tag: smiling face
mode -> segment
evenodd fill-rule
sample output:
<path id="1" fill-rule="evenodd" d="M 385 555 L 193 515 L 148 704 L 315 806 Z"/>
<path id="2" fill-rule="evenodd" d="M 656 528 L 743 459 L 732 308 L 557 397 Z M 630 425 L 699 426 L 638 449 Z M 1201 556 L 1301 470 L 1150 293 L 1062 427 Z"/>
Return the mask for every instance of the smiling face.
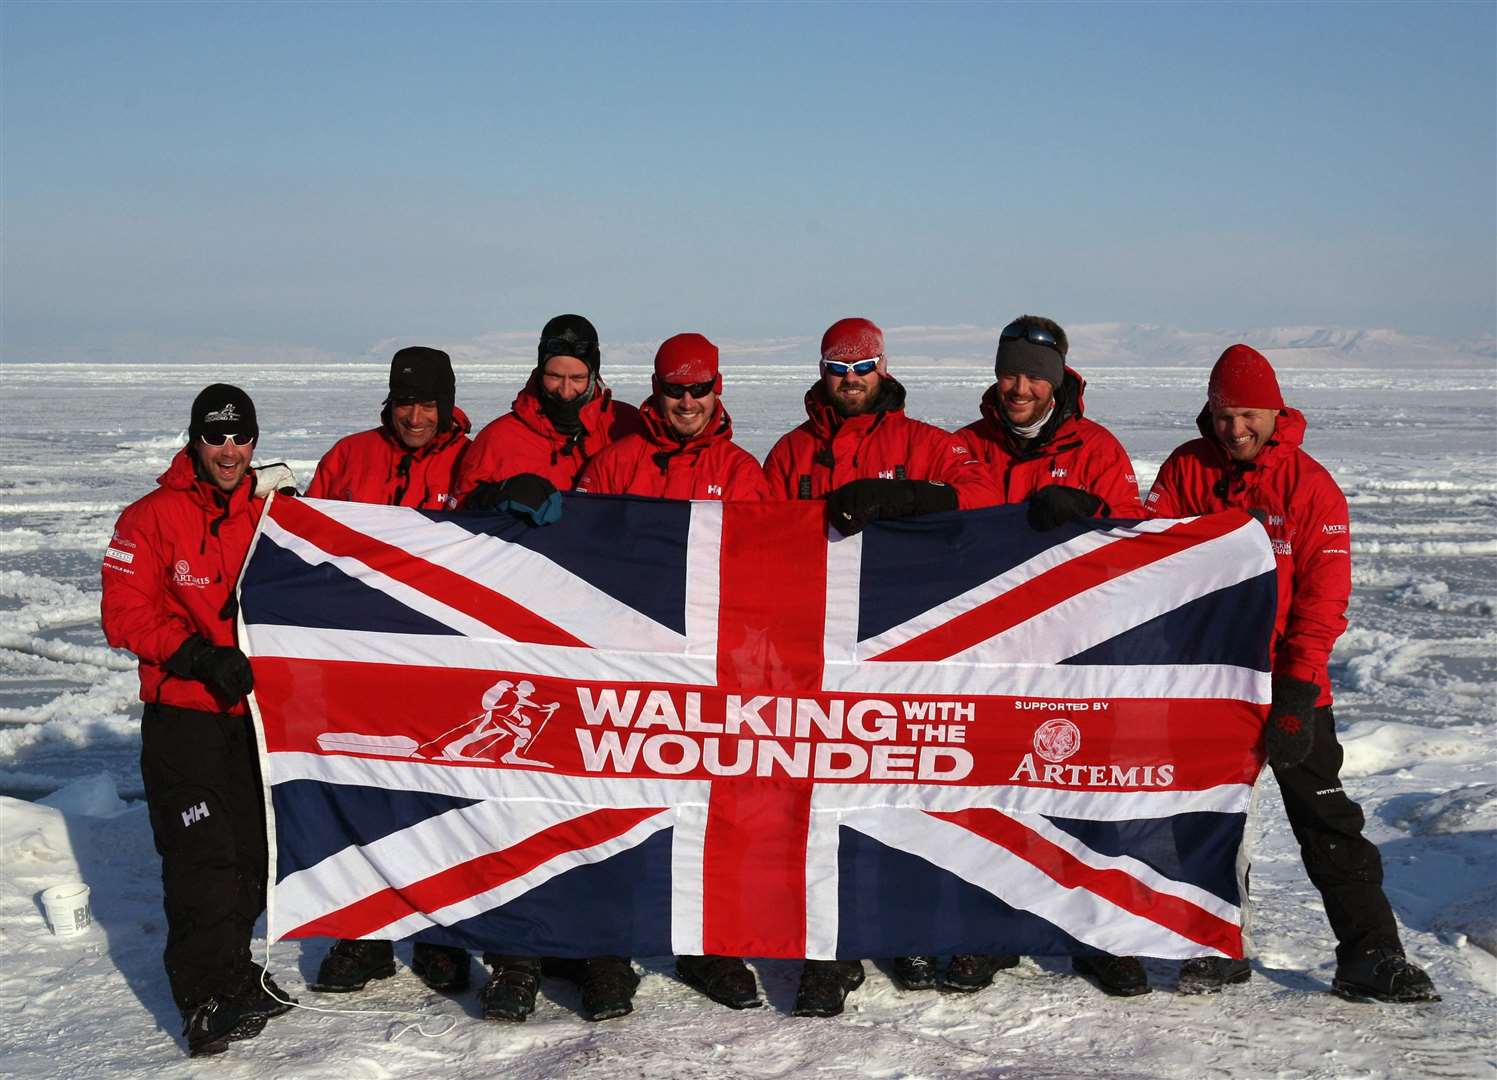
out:
<path id="1" fill-rule="evenodd" d="M 998 396 L 1001 410 L 1006 420 L 1011 424 L 1022 427 L 1032 424 L 1044 416 L 1054 400 L 1054 385 L 1048 381 L 1021 374 L 1002 375 L 997 378 Z"/>
<path id="2" fill-rule="evenodd" d="M 886 366 L 883 358 L 878 358 L 877 366 L 869 372 L 860 376 L 850 365 L 845 374 L 837 374 L 822 366 L 822 383 L 836 412 L 845 418 L 867 412 L 878 399 Z"/>
<path id="3" fill-rule="evenodd" d="M 541 384 L 545 393 L 560 401 L 572 401 L 587 391 L 590 379 L 590 370 L 584 361 L 576 357 L 557 355 L 547 359 L 542 368 Z"/>
<path id="4" fill-rule="evenodd" d="M 656 393 L 657 406 L 668 427 L 681 440 L 691 439 L 703 431 L 714 414 L 718 395 L 710 390 L 698 397 L 689 390 L 677 399 L 663 393 Z"/>
<path id="5" fill-rule="evenodd" d="M 238 446 L 232 437 L 226 438 L 221 446 L 210 445 L 200 437 L 193 442 L 193 451 L 202 472 L 221 492 L 230 493 L 239 485 L 249 468 L 254 446 L 253 442 Z"/>
<path id="6" fill-rule="evenodd" d="M 407 450 L 418 450 L 430 443 L 438 431 L 438 403 L 434 401 L 393 403 L 391 407 L 391 422 L 397 437 Z"/>
<path id="7" fill-rule="evenodd" d="M 1270 409 L 1234 408 L 1213 409 L 1212 418 L 1214 434 L 1233 460 L 1243 462 L 1253 461 L 1275 432 L 1277 413 Z"/>

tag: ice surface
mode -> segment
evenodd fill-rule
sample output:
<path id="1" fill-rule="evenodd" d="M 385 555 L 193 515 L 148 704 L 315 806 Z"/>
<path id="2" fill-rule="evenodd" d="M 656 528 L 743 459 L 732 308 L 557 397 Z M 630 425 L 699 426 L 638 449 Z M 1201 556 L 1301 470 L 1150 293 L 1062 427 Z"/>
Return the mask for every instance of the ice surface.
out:
<path id="1" fill-rule="evenodd" d="M 1446 998 L 1440 1006 L 1400 1009 L 1347 1004 L 1327 993 L 1334 945 L 1269 778 L 1261 794 L 1252 873 L 1257 960 L 1252 981 L 1215 1000 L 1177 997 L 1172 964 L 1150 964 L 1158 993 L 1123 1003 L 1104 997 L 1058 962 L 1026 960 L 985 993 L 962 998 L 902 993 L 874 969 L 842 1019 L 790 1019 L 794 964 L 757 962 L 770 1008 L 741 1015 L 716 1007 L 671 978 L 669 959 L 648 958 L 635 1016 L 599 1026 L 578 1019 L 576 992 L 547 981 L 539 1013 L 523 1026 L 481 1023 L 472 993 L 453 1000 L 428 993 L 407 970 L 352 999 L 319 997 L 303 990 L 325 947 L 319 942 L 276 945 L 271 968 L 307 1004 L 368 1014 L 293 1012 L 207 1068 L 222 1076 L 379 1077 L 951 1077 L 1416 1077 L 1497 1075 L 1497 827 L 1493 811 L 1497 766 L 1497 627 L 1497 352 L 1490 340 L 1452 344 L 1376 331 L 1279 330 L 1213 335 L 1109 324 L 1075 329 L 1072 359 L 1088 378 L 1087 410 L 1123 439 L 1146 486 L 1171 448 L 1192 436 L 1210 360 L 1235 338 L 1268 345 L 1289 399 L 1309 416 L 1308 448 L 1335 473 L 1351 502 L 1355 593 L 1333 667 L 1349 790 L 1364 806 L 1411 956 L 1427 967 Z M 0 1073 L 10 1076 L 178 1077 L 205 1072 L 183 1057 L 159 959 L 164 934 L 156 853 L 140 798 L 137 688 L 131 658 L 108 649 L 97 626 L 100 557 L 119 509 L 150 489 L 180 444 L 190 398 L 210 381 L 237 382 L 254 394 L 263 433 L 259 459 L 287 461 L 305 481 L 332 441 L 376 422 L 388 372 L 387 350 L 363 363 L 5 364 L 0 373 L 7 423 L 0 432 L 0 792 L 0 846 Z M 912 414 L 950 428 L 969 421 L 990 378 L 994 327 L 902 327 L 889 330 L 891 364 L 909 387 Z M 741 443 L 759 455 L 803 416 L 801 398 L 814 372 L 811 341 L 723 342 L 728 405 Z M 480 426 L 507 408 L 534 360 L 530 335 L 498 335 L 454 349 L 461 405 Z M 96 926 L 75 939 L 52 938 L 35 897 L 46 886 L 80 878 L 92 885 Z M 604 375 L 626 401 L 647 393 L 652 345 L 629 343 L 605 352 Z M 457 1021 L 441 1039 L 404 1030 L 403 1012 Z"/>

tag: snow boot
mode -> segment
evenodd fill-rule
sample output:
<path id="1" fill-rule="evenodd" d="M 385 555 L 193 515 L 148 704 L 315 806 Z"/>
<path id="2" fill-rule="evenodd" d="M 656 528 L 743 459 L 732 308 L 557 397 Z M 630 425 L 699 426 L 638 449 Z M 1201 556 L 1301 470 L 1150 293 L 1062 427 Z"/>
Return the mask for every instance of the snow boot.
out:
<path id="1" fill-rule="evenodd" d="M 865 977 L 861 961 L 836 961 L 806 960 L 803 967 L 792 1014 L 801 1017 L 830 1017 L 842 1014 L 847 994 L 862 985 Z"/>
<path id="2" fill-rule="evenodd" d="M 393 947 L 391 941 L 339 939 L 331 948 L 319 967 L 316 980 L 310 987 L 316 993 L 346 993 L 362 990 L 370 981 L 395 975 Z"/>
<path id="3" fill-rule="evenodd" d="M 908 991 L 920 991 L 934 989 L 937 984 L 938 967 L 935 957 L 920 955 L 891 958 L 888 962 L 889 973 L 896 984 L 902 989 Z"/>
<path id="4" fill-rule="evenodd" d="M 1185 995 L 1195 995 L 1219 993 L 1228 985 L 1244 983 L 1251 977 L 1250 963 L 1245 959 L 1230 959 L 1222 957 L 1197 957 L 1186 960 L 1180 968 L 1176 992 Z"/>
<path id="5" fill-rule="evenodd" d="M 430 990 L 455 994 L 468 988 L 470 980 L 470 966 L 468 952 L 462 948 L 417 942 L 413 948 L 412 969 Z"/>
<path id="6" fill-rule="evenodd" d="M 1407 961 L 1400 948 L 1384 947 L 1362 952 L 1351 959 L 1340 962 L 1332 982 L 1332 991 L 1347 1000 L 1359 1002 L 1376 1001 L 1390 1003 L 1439 1002 L 1441 998 L 1423 969 Z"/>
<path id="7" fill-rule="evenodd" d="M 267 1022 L 267 1015 L 247 1005 L 236 1002 L 228 995 L 215 995 L 185 1011 L 183 1036 L 187 1039 L 189 1057 L 209 1056 L 225 1052 L 229 1042 L 251 1039 L 260 1034 Z"/>
<path id="8" fill-rule="evenodd" d="M 944 990 L 960 993 L 970 993 L 979 991 L 991 985 L 994 975 L 997 971 L 1015 967 L 1019 962 L 1019 957 L 1014 955 L 955 954 L 940 978 L 940 986 Z"/>
<path id="9" fill-rule="evenodd" d="M 284 1014 L 298 1004 L 298 1000 L 286 993 L 260 965 L 251 964 L 244 975 L 243 981 L 231 996 L 234 1004 L 248 1008 L 265 1016 L 267 1020 Z M 261 981 L 263 975 L 263 987 Z"/>
<path id="10" fill-rule="evenodd" d="M 679 978 L 714 1001 L 733 1009 L 755 1008 L 762 1005 L 754 975 L 739 957 L 710 956 L 681 956 L 676 958 L 676 973 Z"/>
<path id="11" fill-rule="evenodd" d="M 1149 993 L 1150 989 L 1145 971 L 1140 961 L 1135 957 L 1100 956 L 1073 956 L 1073 969 L 1078 973 L 1089 977 L 1105 992 L 1113 996 L 1130 997 Z"/>
<path id="12" fill-rule="evenodd" d="M 633 1011 L 632 1000 L 640 981 L 627 958 L 615 956 L 591 957 L 586 963 L 586 969 L 580 983 L 582 994 L 582 1011 L 585 1018 L 596 1022 L 625 1016 Z"/>
<path id="13" fill-rule="evenodd" d="M 535 1010 L 536 998 L 541 979 L 541 962 L 539 958 L 529 957 L 501 956 L 485 954 L 484 961 L 492 966 L 492 972 L 488 980 L 478 993 L 483 1019 L 522 1022 Z"/>

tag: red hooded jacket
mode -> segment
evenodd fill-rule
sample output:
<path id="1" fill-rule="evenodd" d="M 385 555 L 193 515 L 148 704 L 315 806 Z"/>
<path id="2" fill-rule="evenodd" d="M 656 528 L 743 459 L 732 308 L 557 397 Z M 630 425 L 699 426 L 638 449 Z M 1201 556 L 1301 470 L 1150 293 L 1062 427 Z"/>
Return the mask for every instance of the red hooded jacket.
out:
<path id="1" fill-rule="evenodd" d="M 770 496 L 762 467 L 751 454 L 732 442 L 732 421 L 720 400 L 704 431 L 684 443 L 673 434 L 650 398 L 639 409 L 643 430 L 614 442 L 588 461 L 577 480 L 576 491 L 603 494 L 626 494 L 679 499 L 761 500 Z"/>
<path id="2" fill-rule="evenodd" d="M 453 408 L 451 429 L 436 434 L 426 446 L 414 451 L 407 449 L 393 432 L 387 417 L 381 427 L 342 438 L 323 456 L 305 493 L 307 497 L 366 503 L 407 506 L 422 509 L 452 509 L 457 504 L 453 494 L 458 469 L 469 444 L 470 421 L 461 409 Z"/>
<path id="3" fill-rule="evenodd" d="M 574 436 L 559 432 L 542 410 L 539 377 L 535 372 L 516 398 L 511 412 L 490 422 L 475 438 L 460 467 L 456 494 L 460 504 L 479 483 L 501 482 L 513 476 L 526 473 L 542 476 L 563 492 L 571 489 L 585 462 L 615 440 L 642 430 L 638 412 L 632 405 L 614 401 L 611 392 L 599 380 L 593 397 L 580 411 L 581 430 Z"/>
<path id="4" fill-rule="evenodd" d="M 788 499 L 818 498 L 855 479 L 882 478 L 941 481 L 954 487 L 962 510 L 994 505 L 1001 501 L 996 485 L 961 437 L 905 416 L 905 388 L 893 378 L 884 375 L 880 392 L 886 403 L 882 409 L 844 418 L 834 410 L 820 380 L 804 395 L 808 420 L 782 437 L 766 457 L 765 470 L 772 497 Z"/>
<path id="5" fill-rule="evenodd" d="M 124 509 L 103 559 L 101 617 L 106 639 L 112 647 L 127 649 L 139 658 L 140 700 L 208 712 L 245 713 L 245 702 L 218 699 L 203 683 L 169 674 L 160 666 L 195 632 L 215 645 L 236 645 L 231 600 L 265 501 L 254 496 L 255 478 L 252 470 L 229 496 L 197 476 L 190 448 L 180 450 L 158 481 L 159 488 Z"/>
<path id="6" fill-rule="evenodd" d="M 1279 604 L 1274 653 L 1274 672 L 1314 683 L 1321 688 L 1318 705 L 1332 704 L 1328 664 L 1335 643 L 1348 624 L 1345 615 L 1351 588 L 1349 516 L 1346 498 L 1328 471 L 1300 448 L 1307 425 L 1301 412 L 1288 407 L 1279 411 L 1274 434 L 1250 464 L 1234 464 L 1212 432 L 1209 409 L 1197 419 L 1204 436 L 1178 447 L 1161 467 L 1145 506 L 1150 517 L 1184 517 L 1234 508 L 1263 510 L 1278 564 Z"/>
<path id="7" fill-rule="evenodd" d="M 1064 384 L 1057 396 L 1056 413 L 1034 441 L 1025 446 L 1011 434 L 1003 419 L 996 382 L 985 392 L 981 404 L 982 417 L 959 431 L 977 458 L 986 463 L 1000 490 L 1005 503 L 1022 502 L 1041 487 L 1056 485 L 1076 487 L 1101 497 L 1105 504 L 1098 516 L 1122 518 L 1143 518 L 1135 471 L 1123 446 L 1106 428 L 1084 417 L 1083 395 L 1086 382 L 1076 373 L 1067 367 Z"/>

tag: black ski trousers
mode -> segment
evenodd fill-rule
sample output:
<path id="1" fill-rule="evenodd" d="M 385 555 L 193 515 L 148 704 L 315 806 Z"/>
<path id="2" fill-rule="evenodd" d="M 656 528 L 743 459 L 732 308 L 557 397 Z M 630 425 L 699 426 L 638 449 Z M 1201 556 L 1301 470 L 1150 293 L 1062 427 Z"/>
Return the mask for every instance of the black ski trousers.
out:
<path id="1" fill-rule="evenodd" d="M 1321 894 L 1328 920 L 1338 942 L 1337 960 L 1345 960 L 1369 949 L 1383 947 L 1401 948 L 1396 922 L 1382 885 L 1382 864 L 1378 849 L 1363 836 L 1364 817 L 1360 807 L 1345 794 L 1339 774 L 1344 753 L 1337 739 L 1331 706 L 1315 709 L 1315 739 L 1311 753 L 1301 765 L 1286 769 L 1274 769 L 1290 825 L 1299 844 L 1308 877 Z"/>
<path id="2" fill-rule="evenodd" d="M 254 925 L 265 906 L 267 851 L 263 798 L 255 737 L 249 718 L 147 703 L 142 722 L 141 770 L 156 847 L 162 859 L 163 897 L 167 928 L 164 962 L 175 1002 L 184 1013 L 210 996 L 232 992 L 252 971 L 250 943 Z"/>

